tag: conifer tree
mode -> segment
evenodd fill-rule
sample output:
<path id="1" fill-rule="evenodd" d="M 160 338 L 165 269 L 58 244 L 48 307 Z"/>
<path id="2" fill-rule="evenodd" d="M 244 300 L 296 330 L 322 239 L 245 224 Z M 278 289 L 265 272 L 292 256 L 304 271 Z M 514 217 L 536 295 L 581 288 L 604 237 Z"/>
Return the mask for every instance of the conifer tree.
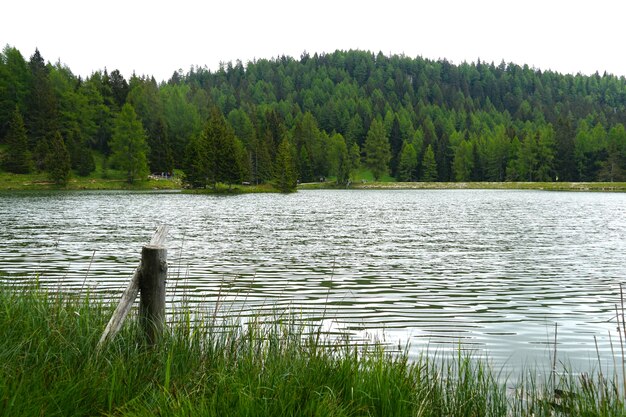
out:
<path id="1" fill-rule="evenodd" d="M 28 149 L 28 142 L 27 135 L 22 116 L 17 106 L 16 106 L 13 113 L 5 139 L 7 145 L 7 149 L 2 162 L 2 166 L 6 171 L 19 174 L 23 174 L 31 172 L 34 168 L 31 154 Z"/>
<path id="2" fill-rule="evenodd" d="M 29 145 L 34 153 L 33 158 L 38 169 L 42 170 L 45 166 L 46 157 L 49 150 L 49 143 L 53 138 L 53 134 L 58 128 L 58 115 L 57 100 L 50 82 L 49 73 L 49 69 L 40 53 L 37 49 L 29 61 L 30 77 L 31 77 L 29 93 L 26 100 L 27 108 L 25 113 L 26 117 L 25 123 L 27 127 L 29 138 Z"/>
<path id="3" fill-rule="evenodd" d="M 297 177 L 293 155 L 294 152 L 293 147 L 287 138 L 283 138 L 282 142 L 279 144 L 274 165 L 274 185 L 280 192 L 287 193 L 296 191 L 297 187 Z"/>
<path id="4" fill-rule="evenodd" d="M 206 147 L 206 167 L 207 181 L 215 189 L 219 181 L 230 185 L 241 180 L 241 176 L 240 159 L 237 153 L 234 132 L 218 108 L 214 107 L 211 112 L 205 128 L 202 134 L 201 146 Z"/>
<path id="5" fill-rule="evenodd" d="M 383 122 L 379 119 L 375 119 L 370 126 L 364 146 L 367 167 L 371 170 L 375 180 L 379 180 L 384 175 L 388 172 L 388 167 L 391 156 L 391 150 Z"/>
<path id="6" fill-rule="evenodd" d="M 114 125 L 113 134 L 110 145 L 112 153 L 112 159 L 114 164 L 126 173 L 126 179 L 130 183 L 147 176 L 148 172 L 147 154 L 149 150 L 145 131 L 132 106 L 127 102 L 122 108 L 120 113 L 115 120 Z"/>
<path id="7" fill-rule="evenodd" d="M 48 177 L 58 185 L 64 185 L 68 183 L 71 171 L 71 165 L 70 156 L 61 134 L 57 131 L 50 142 L 49 149 L 46 160 L 46 168 L 48 172 Z"/>
<path id="8" fill-rule="evenodd" d="M 199 136 L 194 136 L 189 142 L 186 149 L 183 168 L 185 181 L 193 188 L 205 188 L 207 184 L 208 173 L 207 172 L 207 160 L 206 149 L 203 145 L 202 140 Z"/>
<path id="9" fill-rule="evenodd" d="M 434 152 L 431 145 L 429 144 L 424 154 L 422 162 L 422 175 L 421 180 L 427 182 L 437 181 L 437 165 Z"/>
<path id="10" fill-rule="evenodd" d="M 398 181 L 413 181 L 415 178 L 415 172 L 417 168 L 418 164 L 418 159 L 417 152 L 413 144 L 408 142 L 404 142 L 402 149 L 399 156 L 398 171 Z"/>

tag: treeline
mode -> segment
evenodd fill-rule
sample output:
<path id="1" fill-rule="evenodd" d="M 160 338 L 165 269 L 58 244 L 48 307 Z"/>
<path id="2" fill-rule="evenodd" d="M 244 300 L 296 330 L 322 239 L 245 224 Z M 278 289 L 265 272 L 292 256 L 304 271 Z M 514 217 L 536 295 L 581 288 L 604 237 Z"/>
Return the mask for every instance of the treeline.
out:
<path id="1" fill-rule="evenodd" d="M 88 175 L 94 168 L 93 152 L 106 156 L 106 164 L 126 171 L 130 182 L 152 172 L 159 173 L 181 168 L 191 186 L 204 187 L 224 183 L 276 181 L 291 189 L 297 180 L 307 182 L 335 176 L 338 183 L 348 183 L 360 167 L 370 169 L 376 179 L 389 175 L 401 181 L 626 181 L 626 78 L 609 75 L 566 75 L 512 64 L 480 62 L 454 65 L 446 61 L 349 51 L 258 60 L 244 65 L 240 62 L 223 64 L 216 72 L 197 67 L 174 73 L 168 81 L 159 83 L 152 77 L 133 75 L 128 81 L 117 71 L 97 71 L 85 79 L 76 76 L 63 63 L 47 64 L 37 50 L 27 62 L 16 48 L 6 46 L 0 56 L 0 137 L 7 146 L 1 161 L 4 169 L 14 172 L 51 171 L 65 165 L 79 175 Z M 57 172 L 50 176 L 65 178 Z"/>

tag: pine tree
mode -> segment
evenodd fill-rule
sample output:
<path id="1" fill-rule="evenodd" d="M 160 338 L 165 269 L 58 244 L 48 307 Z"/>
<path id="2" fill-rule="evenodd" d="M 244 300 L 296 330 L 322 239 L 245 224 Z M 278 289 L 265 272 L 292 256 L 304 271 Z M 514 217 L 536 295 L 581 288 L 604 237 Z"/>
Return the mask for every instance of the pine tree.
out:
<path id="1" fill-rule="evenodd" d="M 164 119 L 161 118 L 156 122 L 152 133 L 148 138 L 148 143 L 150 150 L 148 158 L 151 172 L 158 172 L 171 173 L 174 167 L 172 147 L 171 146 L 167 132 L 167 127 Z"/>
<path id="2" fill-rule="evenodd" d="M 235 137 L 234 132 L 218 108 L 214 107 L 211 112 L 205 128 L 202 134 L 202 144 L 206 149 L 206 166 L 207 180 L 215 190 L 217 183 L 222 182 L 230 185 L 241 180 L 241 173 L 240 162 L 236 150 Z"/>
<path id="3" fill-rule="evenodd" d="M 454 155 L 453 165 L 453 169 L 456 181 L 469 181 L 473 170 L 475 161 L 474 156 L 474 147 L 471 142 L 464 140 L 456 147 Z"/>
<path id="4" fill-rule="evenodd" d="M 70 156 L 61 134 L 57 131 L 50 142 L 49 149 L 46 160 L 46 168 L 48 172 L 48 177 L 58 185 L 66 185 L 69 179 L 71 171 L 71 165 Z"/>
<path id="5" fill-rule="evenodd" d="M 418 165 L 418 159 L 417 152 L 413 144 L 408 142 L 404 142 L 402 149 L 399 156 L 398 171 L 398 181 L 413 181 L 415 178 L 415 172 Z"/>
<path id="6" fill-rule="evenodd" d="M 280 192 L 287 193 L 296 191 L 297 187 L 297 176 L 293 156 L 293 147 L 287 138 L 284 138 L 277 149 L 276 159 L 274 165 L 274 185 Z"/>
<path id="7" fill-rule="evenodd" d="M 428 145 L 423 157 L 422 164 L 422 175 L 421 180 L 427 182 L 437 181 L 437 165 L 434 152 L 431 145 Z"/>
<path id="8" fill-rule="evenodd" d="M 207 172 L 207 160 L 206 149 L 203 145 L 202 140 L 199 136 L 194 136 L 189 142 L 186 149 L 183 169 L 185 182 L 193 188 L 205 188 L 207 184 L 208 173 Z"/>
<path id="9" fill-rule="evenodd" d="M 110 145 L 114 164 L 120 169 L 126 172 L 126 178 L 129 183 L 133 183 L 136 180 L 146 177 L 148 173 L 147 154 L 149 150 L 145 131 L 132 106 L 127 102 L 122 108 L 120 113 L 115 120 L 114 125 L 113 134 Z"/>
<path id="10" fill-rule="evenodd" d="M 379 180 L 384 175 L 388 172 L 388 165 L 391 158 L 391 151 L 389 141 L 387 137 L 384 125 L 382 121 L 376 118 L 372 123 L 368 132 L 364 147 L 367 167 L 371 170 L 375 180 Z"/>
<path id="11" fill-rule="evenodd" d="M 3 167 L 6 171 L 19 174 L 29 173 L 34 169 L 32 157 L 28 149 L 28 139 L 23 119 L 18 107 L 15 107 L 5 139 L 7 145 L 7 149 L 2 164 Z"/>
<path id="12" fill-rule="evenodd" d="M 29 93 L 26 100 L 27 108 L 25 113 L 26 117 L 25 123 L 27 127 L 29 138 L 29 144 L 34 153 L 33 157 L 37 168 L 41 170 L 44 169 L 46 157 L 49 150 L 49 143 L 53 138 L 53 134 L 58 128 L 58 106 L 56 97 L 50 82 L 49 73 L 49 69 L 40 53 L 37 49 L 29 61 L 29 66 L 31 79 Z"/>

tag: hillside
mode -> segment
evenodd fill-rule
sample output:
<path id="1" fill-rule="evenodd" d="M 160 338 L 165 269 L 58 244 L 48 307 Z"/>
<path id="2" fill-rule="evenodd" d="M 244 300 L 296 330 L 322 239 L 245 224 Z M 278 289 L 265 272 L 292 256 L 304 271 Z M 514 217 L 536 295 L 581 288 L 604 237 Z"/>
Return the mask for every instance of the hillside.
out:
<path id="1" fill-rule="evenodd" d="M 158 83 L 151 76 L 132 76 L 128 81 L 117 71 L 97 71 L 83 81 L 62 64 L 45 63 L 38 51 L 26 62 L 19 51 L 7 46 L 0 57 L 0 135 L 6 143 L 15 109 L 19 109 L 27 134 L 27 146 L 33 159 L 31 169 L 46 170 L 52 131 L 61 132 L 75 172 L 89 173 L 89 154 L 95 150 L 110 156 L 110 165 L 130 172 L 136 168 L 140 178 L 148 172 L 168 172 L 181 167 L 196 186 L 241 182 L 261 183 L 274 180 L 279 171 L 291 170 L 293 178 L 305 182 L 331 177 L 344 184 L 359 167 L 370 169 L 376 178 L 388 174 L 400 181 L 620 181 L 626 180 L 626 79 L 608 74 L 587 76 L 556 73 L 510 63 L 455 63 L 361 51 L 336 51 L 332 53 L 263 59 L 247 63 L 227 63 L 215 72 L 202 67 L 174 73 L 167 82 Z M 143 145 L 134 148 L 146 160 L 137 167 L 128 167 L 130 157 L 119 150 L 134 140 Z M 277 167 L 278 148 L 282 141 L 289 156 Z M 133 134 L 123 126 L 136 126 Z"/>

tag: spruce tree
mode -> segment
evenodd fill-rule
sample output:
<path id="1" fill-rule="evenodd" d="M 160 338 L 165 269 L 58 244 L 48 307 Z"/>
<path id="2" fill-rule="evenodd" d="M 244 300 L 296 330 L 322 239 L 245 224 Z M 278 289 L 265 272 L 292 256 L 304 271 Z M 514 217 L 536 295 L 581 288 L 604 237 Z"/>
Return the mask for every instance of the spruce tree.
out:
<path id="1" fill-rule="evenodd" d="M 133 183 L 135 180 L 145 178 L 148 173 L 147 154 L 149 150 L 145 131 L 132 106 L 127 102 L 122 108 L 121 112 L 115 120 L 114 125 L 113 134 L 110 145 L 112 153 L 112 159 L 115 165 L 126 173 L 126 178 L 129 183 Z"/>
<path id="2" fill-rule="evenodd" d="M 413 181 L 415 178 L 415 172 L 417 168 L 418 164 L 418 159 L 417 152 L 413 144 L 408 142 L 404 142 L 402 149 L 399 156 L 398 171 L 398 181 Z"/>
<path id="3" fill-rule="evenodd" d="M 23 174 L 31 172 L 34 168 L 32 157 L 28 149 L 28 139 L 23 119 L 18 107 L 15 107 L 5 139 L 7 145 L 7 149 L 2 162 L 2 166 L 6 171 L 18 174 Z"/>
<path id="4" fill-rule="evenodd" d="M 50 142 L 49 149 L 46 160 L 46 168 L 48 172 L 48 177 L 58 185 L 66 185 L 69 179 L 71 171 L 71 165 L 70 156 L 61 134 L 57 131 Z"/>
<path id="5" fill-rule="evenodd" d="M 29 138 L 29 147 L 33 150 L 36 167 L 41 170 L 45 168 L 45 163 L 47 155 L 49 151 L 49 143 L 53 138 L 53 134 L 58 128 L 58 115 L 57 100 L 50 81 L 49 73 L 49 69 L 40 53 L 37 49 L 29 61 L 30 77 L 30 86 L 29 93 L 26 99 L 27 108 L 25 113 L 26 117 L 25 123 L 27 127 Z"/>
<path id="6" fill-rule="evenodd" d="M 422 162 L 422 175 L 421 180 L 427 182 L 437 181 L 437 165 L 434 152 L 431 145 L 429 144 L 424 154 Z"/>
<path id="7" fill-rule="evenodd" d="M 287 138 L 284 138 L 278 147 L 274 167 L 274 186 L 280 191 L 284 193 L 294 192 L 297 188 L 297 177 L 294 160 L 293 159 L 293 147 Z"/>
<path id="8" fill-rule="evenodd" d="M 201 139 L 201 146 L 205 146 L 206 154 L 205 166 L 207 177 L 207 181 L 215 189 L 219 182 L 226 183 L 230 185 L 241 180 L 241 176 L 240 159 L 237 154 L 234 132 L 218 108 L 214 107 L 211 112 Z"/>
<path id="9" fill-rule="evenodd" d="M 391 150 L 389 140 L 388 140 L 383 122 L 379 119 L 375 119 L 370 126 L 364 146 L 367 167 L 371 170 L 375 180 L 379 180 L 384 175 L 388 172 L 388 167 L 391 156 Z"/>

